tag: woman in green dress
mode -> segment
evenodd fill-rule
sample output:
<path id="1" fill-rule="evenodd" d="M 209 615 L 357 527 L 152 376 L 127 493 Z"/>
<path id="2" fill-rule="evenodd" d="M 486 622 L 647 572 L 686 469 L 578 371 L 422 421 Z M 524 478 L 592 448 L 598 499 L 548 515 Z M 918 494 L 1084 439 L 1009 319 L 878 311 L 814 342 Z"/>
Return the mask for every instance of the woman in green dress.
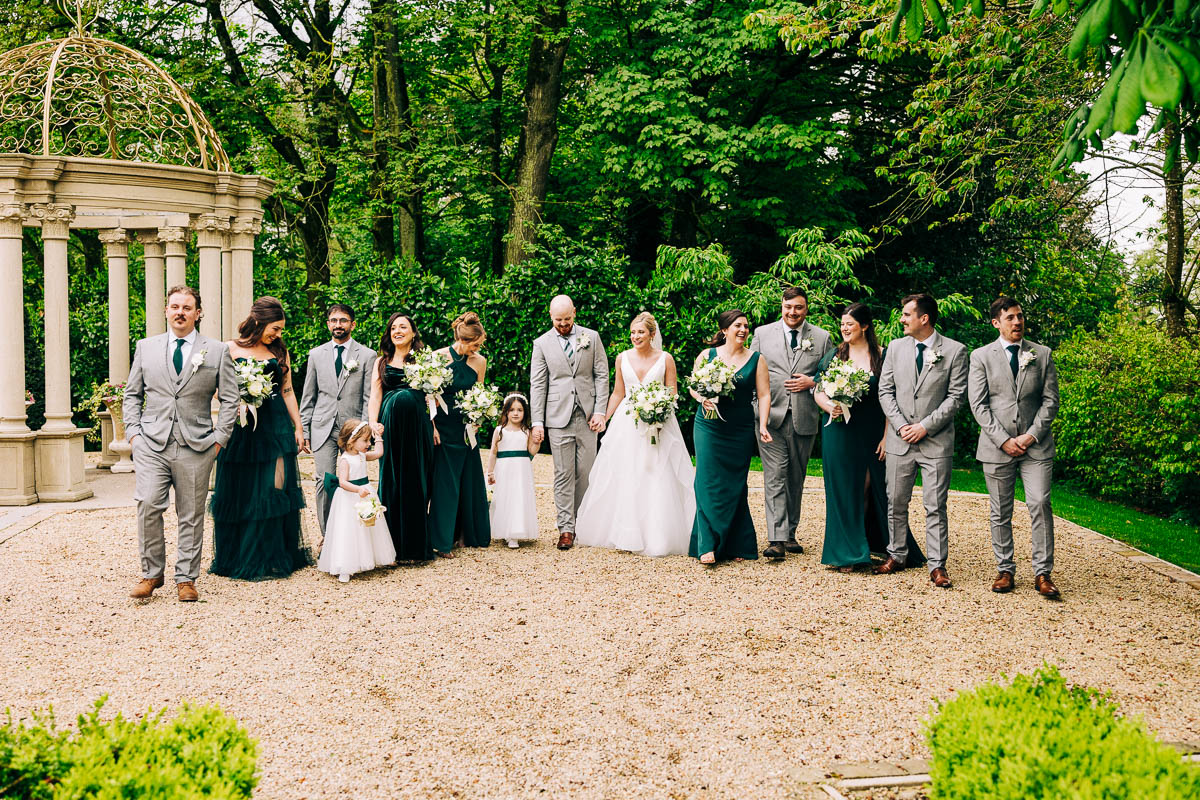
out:
<path id="1" fill-rule="evenodd" d="M 823 358 L 819 365 L 814 399 L 822 411 L 822 457 L 826 502 L 826 523 L 822 563 L 846 573 L 870 564 L 872 552 L 885 553 L 887 543 L 887 498 L 885 464 L 885 441 L 886 421 L 878 399 L 878 375 L 883 364 L 884 352 L 877 343 L 871 310 L 860 302 L 847 307 L 841 319 L 842 344 Z M 852 405 L 849 422 L 845 418 L 845 409 L 820 390 L 821 377 L 834 359 L 851 362 L 870 373 L 869 389 L 865 395 Z M 910 567 L 925 563 L 923 554 L 910 533 L 908 563 Z"/>
<path id="2" fill-rule="evenodd" d="M 433 461 L 433 431 L 423 393 L 410 388 L 404 367 L 423 346 L 418 328 L 412 318 L 402 313 L 394 313 L 388 321 L 373 372 L 369 411 L 369 420 L 376 435 L 383 436 L 384 454 L 380 462 L 379 494 L 398 560 L 402 562 L 426 561 L 433 558 L 427 520 Z"/>
<path id="3" fill-rule="evenodd" d="M 751 330 L 746 314 L 735 309 L 722 312 L 718 318 L 719 331 L 709 343 L 711 347 L 697 356 L 694 367 L 716 358 L 737 369 L 734 393 L 716 400 L 703 397 L 692 389 L 691 394 L 706 412 L 720 414 L 711 420 L 698 410 L 694 420 L 694 442 L 696 454 L 695 494 L 696 510 L 688 553 L 707 566 L 726 560 L 739 561 L 758 558 L 757 537 L 747 500 L 747 479 L 751 460 L 757 451 L 753 399 L 755 395 L 759 398 L 758 438 L 765 443 L 772 441 L 767 426 L 770 410 L 769 378 L 766 362 L 744 346 Z"/>
<path id="4" fill-rule="evenodd" d="M 226 446 L 218 453 L 214 486 L 210 508 L 214 522 L 214 556 L 210 571 L 217 575 L 246 580 L 260 580 L 286 577 L 296 570 L 314 563 L 301 534 L 301 510 L 305 505 L 296 457 L 304 442 L 303 429 L 292 385 L 289 353 L 281 338 L 286 321 L 282 304 L 274 297 L 262 297 L 255 301 L 248 316 L 238 328 L 239 338 L 227 343 L 230 356 L 239 366 L 257 362 L 270 383 L 270 394 L 257 409 L 247 410 L 246 424 L 236 426 Z"/>
<path id="5" fill-rule="evenodd" d="M 438 352 L 449 358 L 453 379 L 444 394 L 448 402 L 448 411 L 435 417 L 433 478 L 428 521 L 434 553 L 443 558 L 453 558 L 456 541 L 468 547 L 488 547 L 492 541 L 486 487 L 478 445 L 468 443 L 464 420 L 457 404 L 457 395 L 485 379 L 487 361 L 479 352 L 487 337 L 477 314 L 466 312 L 453 322 L 454 344 Z"/>

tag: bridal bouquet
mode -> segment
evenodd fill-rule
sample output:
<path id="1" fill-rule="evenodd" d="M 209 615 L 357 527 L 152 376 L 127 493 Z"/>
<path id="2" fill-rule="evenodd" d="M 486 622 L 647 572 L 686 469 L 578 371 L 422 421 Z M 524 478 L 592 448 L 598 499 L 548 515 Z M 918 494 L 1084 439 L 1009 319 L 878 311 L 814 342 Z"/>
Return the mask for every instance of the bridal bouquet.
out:
<path id="1" fill-rule="evenodd" d="M 453 381 L 453 374 L 449 366 L 449 358 L 437 354 L 427 347 L 415 353 L 415 362 L 406 364 L 404 368 L 409 384 L 413 389 L 425 393 L 431 421 L 435 416 L 439 407 L 445 412 L 449 412 L 441 393 Z"/>
<path id="2" fill-rule="evenodd" d="M 459 393 L 456 402 L 466 421 L 466 441 L 472 447 L 477 446 L 477 434 L 479 426 L 488 421 L 499 420 L 502 398 L 496 386 L 488 386 L 478 383 L 470 388 Z"/>
<path id="3" fill-rule="evenodd" d="M 264 362 L 255 359 L 235 360 L 234 365 L 240 398 L 238 413 L 238 424 L 244 428 L 248 418 L 252 420 L 256 430 L 257 420 L 256 411 L 271 394 L 273 385 L 271 378 L 266 375 Z"/>
<path id="4" fill-rule="evenodd" d="M 374 525 L 378 514 L 387 510 L 374 495 L 370 495 L 355 504 L 354 508 L 356 514 L 362 523 L 369 527 Z"/>
<path id="5" fill-rule="evenodd" d="M 866 394 L 869 388 L 870 373 L 851 362 L 834 358 L 830 363 L 822 375 L 818 387 L 821 392 L 843 408 L 842 420 L 848 423 L 851 418 L 851 406 Z M 833 419 L 832 415 L 826 425 L 832 423 Z"/>
<path id="6" fill-rule="evenodd" d="M 719 358 L 714 358 L 697 366 L 690 377 L 686 381 L 687 387 L 702 397 L 709 400 L 716 400 L 720 397 L 732 395 L 735 388 L 736 369 Z M 704 410 L 703 414 L 706 419 L 721 418 L 718 410 L 709 411 Z"/>
<path id="7" fill-rule="evenodd" d="M 631 390 L 626 399 L 626 412 L 634 417 L 636 427 L 645 426 L 645 432 L 649 437 L 652 445 L 656 445 L 658 436 L 667 420 L 678 407 L 678 396 L 659 381 L 651 381 Z"/>

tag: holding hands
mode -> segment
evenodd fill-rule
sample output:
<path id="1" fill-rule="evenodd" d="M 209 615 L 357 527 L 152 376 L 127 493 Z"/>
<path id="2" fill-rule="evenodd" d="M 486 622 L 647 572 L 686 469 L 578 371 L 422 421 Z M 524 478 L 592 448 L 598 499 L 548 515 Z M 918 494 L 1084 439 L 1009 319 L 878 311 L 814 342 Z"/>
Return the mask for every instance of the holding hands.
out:
<path id="1" fill-rule="evenodd" d="M 815 381 L 809 375 L 794 373 L 791 378 L 784 380 L 784 385 L 787 391 L 794 393 L 811 390 L 815 385 Z"/>

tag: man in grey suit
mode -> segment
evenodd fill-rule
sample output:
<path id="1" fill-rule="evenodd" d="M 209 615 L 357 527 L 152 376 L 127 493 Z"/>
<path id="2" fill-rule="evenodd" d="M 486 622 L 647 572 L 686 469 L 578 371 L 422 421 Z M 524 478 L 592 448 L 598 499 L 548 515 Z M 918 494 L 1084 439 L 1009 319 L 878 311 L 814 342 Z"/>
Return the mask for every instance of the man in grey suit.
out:
<path id="1" fill-rule="evenodd" d="M 879 399 L 888 423 L 886 442 L 889 509 L 889 558 L 874 570 L 879 574 L 893 573 L 905 568 L 909 532 L 908 511 L 918 467 L 922 473 L 924 507 L 926 512 L 926 554 L 931 583 L 940 588 L 952 587 L 945 567 L 948 554 L 947 504 L 954 448 L 954 416 L 966 399 L 968 360 L 965 346 L 940 334 L 935 328 L 938 315 L 936 299 L 925 293 L 904 297 L 901 320 L 905 336 L 889 344 L 879 380 Z"/>
<path id="2" fill-rule="evenodd" d="M 530 367 L 532 432 L 535 444 L 549 438 L 554 464 L 554 493 L 557 510 L 558 550 L 568 550 L 574 545 L 576 515 L 588 485 L 588 478 L 597 450 L 597 435 L 604 430 L 609 393 L 609 368 L 605 350 L 597 332 L 575 323 L 576 310 L 570 298 L 560 294 L 549 304 L 553 327 L 534 341 Z"/>
<path id="3" fill-rule="evenodd" d="M 300 413 L 305 439 L 304 449 L 313 453 L 317 516 L 321 532 L 325 532 L 328 505 L 332 498 L 326 496 L 324 475 L 335 472 L 338 453 L 337 438 L 342 425 L 349 419 L 367 420 L 371 381 L 368 374 L 376 357 L 375 351 L 353 340 L 352 333 L 356 325 L 353 309 L 343 304 L 333 304 L 327 311 L 327 328 L 333 338 L 309 351 L 300 408 Z"/>
<path id="4" fill-rule="evenodd" d="M 998 573 L 991 589 L 1001 594 L 1013 590 L 1015 572 L 1012 518 L 1016 477 L 1019 472 L 1025 491 L 1025 502 L 1031 518 L 1033 570 L 1036 590 L 1046 598 L 1057 598 L 1061 595 L 1050 578 L 1054 553 L 1053 516 L 1050 499 L 1055 443 L 1051 427 L 1059 406 L 1058 379 L 1051 349 L 1024 339 L 1025 319 L 1021 305 L 1011 297 L 1000 297 L 990 306 L 991 320 L 999 332 L 999 339 L 971 353 L 968 391 L 971 410 L 981 429 L 975 457 L 982 463 L 990 501 L 990 526 Z"/>
<path id="5" fill-rule="evenodd" d="M 799 520 L 807 466 L 819 424 L 819 411 L 811 392 L 819 363 L 831 347 L 829 333 L 806 322 L 808 307 L 807 294 L 792 286 L 782 293 L 781 320 L 755 329 L 750 349 L 761 353 L 767 363 L 771 387 L 771 409 L 768 422 L 772 442 L 759 444 L 763 468 L 769 545 L 762 553 L 767 559 L 784 560 L 787 552 L 802 553 L 804 548 L 796 541 L 795 533 Z"/>
<path id="6" fill-rule="evenodd" d="M 199 598 L 194 585 L 200 570 L 206 500 L 215 456 L 230 437 L 237 413 L 239 394 L 233 363 L 224 343 L 200 335 L 195 326 L 202 312 L 200 293 L 188 286 L 171 287 L 165 312 L 170 332 L 138 341 L 123 400 L 123 414 L 136 472 L 135 497 L 137 507 L 142 579 L 130 596 L 144 600 L 164 584 L 165 550 L 162 516 L 168 504 L 170 488 L 174 487 L 178 529 L 175 577 L 179 601 L 192 602 Z M 219 398 L 219 412 L 215 428 L 211 411 L 214 394 Z"/>

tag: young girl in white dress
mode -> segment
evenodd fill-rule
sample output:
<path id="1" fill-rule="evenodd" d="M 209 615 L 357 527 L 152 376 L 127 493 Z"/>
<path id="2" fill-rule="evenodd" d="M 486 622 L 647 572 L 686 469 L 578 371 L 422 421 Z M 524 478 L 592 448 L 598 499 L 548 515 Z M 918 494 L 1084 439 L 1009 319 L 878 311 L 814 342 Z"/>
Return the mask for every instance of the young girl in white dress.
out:
<path id="1" fill-rule="evenodd" d="M 366 525 L 358 516 L 354 505 L 368 497 L 377 496 L 367 477 L 367 462 L 377 460 L 383 456 L 382 438 L 376 440 L 375 447 L 371 448 L 372 431 L 366 422 L 353 419 L 343 424 L 338 437 L 339 455 L 336 468 L 337 488 L 333 491 L 324 540 L 317 566 L 320 571 L 339 576 L 340 582 L 348 582 L 351 575 L 395 563 L 396 554 L 384 514 L 377 514 L 373 527 Z"/>
<path id="2" fill-rule="evenodd" d="M 517 549 L 520 541 L 535 541 L 538 537 L 538 525 L 533 481 L 532 460 L 540 447 L 531 440 L 528 402 L 523 395 L 515 393 L 507 396 L 502 407 L 500 419 L 493 434 L 487 472 L 487 484 L 495 486 L 490 512 L 492 539 L 506 539 L 508 547 Z"/>

